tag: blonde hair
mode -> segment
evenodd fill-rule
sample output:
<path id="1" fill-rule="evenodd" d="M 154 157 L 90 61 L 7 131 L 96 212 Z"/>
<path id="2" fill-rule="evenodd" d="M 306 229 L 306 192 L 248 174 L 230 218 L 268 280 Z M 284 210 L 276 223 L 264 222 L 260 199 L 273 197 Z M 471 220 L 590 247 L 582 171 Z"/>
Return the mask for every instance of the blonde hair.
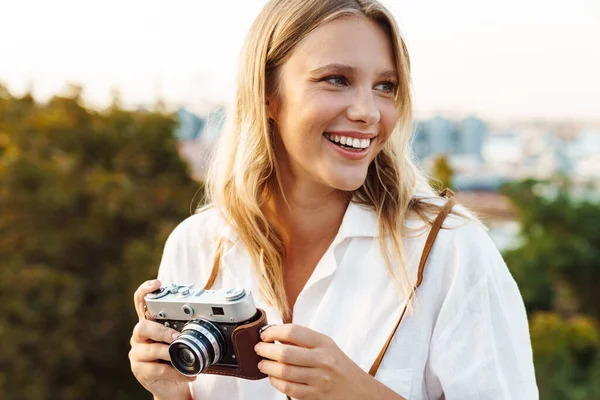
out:
<path id="1" fill-rule="evenodd" d="M 240 59 L 235 103 L 209 168 L 207 179 L 207 207 L 216 206 L 235 230 L 248 249 L 258 277 L 260 293 L 268 304 L 278 307 L 285 319 L 291 316 L 284 287 L 283 270 L 285 251 L 282 239 L 266 218 L 261 208 L 266 196 L 274 190 L 281 190 L 276 163 L 272 134 L 265 104 L 270 95 L 276 94 L 278 68 L 284 64 L 300 41 L 316 28 L 334 19 L 346 16 L 361 16 L 380 24 L 390 39 L 399 81 L 396 102 L 399 119 L 389 140 L 370 166 L 364 184 L 351 194 L 353 201 L 373 208 L 377 214 L 380 234 L 380 244 L 385 263 L 407 298 L 412 288 L 405 266 L 405 255 L 401 241 L 405 234 L 404 221 L 408 212 L 414 212 L 430 222 L 429 211 L 435 211 L 437 206 L 415 199 L 416 192 L 434 196 L 428 180 L 415 165 L 408 143 L 412 132 L 412 100 L 410 86 L 410 62 L 407 49 L 394 18 L 386 8 L 375 0 L 272 0 L 267 3 L 254 22 L 247 36 Z M 401 268 L 394 270 L 387 238 L 391 239 L 392 247 Z M 217 252 L 215 261 L 218 265 L 221 250 Z"/>

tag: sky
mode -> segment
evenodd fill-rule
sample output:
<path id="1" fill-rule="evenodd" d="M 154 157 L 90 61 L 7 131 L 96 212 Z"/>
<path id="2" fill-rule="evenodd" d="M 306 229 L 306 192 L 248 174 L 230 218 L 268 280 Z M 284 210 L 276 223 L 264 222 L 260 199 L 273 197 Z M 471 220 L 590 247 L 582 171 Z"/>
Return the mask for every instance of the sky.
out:
<path id="1" fill-rule="evenodd" d="M 0 0 L 0 82 L 17 95 L 30 89 L 40 101 L 64 91 L 66 82 L 83 84 L 85 100 L 92 106 L 103 107 L 109 104 L 113 89 L 119 89 L 124 105 L 131 106 L 153 104 L 159 96 L 170 107 L 185 106 L 199 113 L 230 102 L 233 94 L 238 54 L 247 31 L 266 0 L 102 0 L 18 0 Z M 407 43 L 412 62 L 416 116 L 475 114 L 485 118 L 600 119 L 600 0 L 452 0 L 382 0 L 397 18 Z"/>

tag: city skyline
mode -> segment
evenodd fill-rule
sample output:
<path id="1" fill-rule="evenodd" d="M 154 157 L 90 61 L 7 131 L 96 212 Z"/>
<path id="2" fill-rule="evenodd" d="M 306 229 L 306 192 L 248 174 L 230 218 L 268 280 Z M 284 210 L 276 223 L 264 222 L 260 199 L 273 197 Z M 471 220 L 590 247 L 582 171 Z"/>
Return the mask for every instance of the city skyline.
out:
<path id="1" fill-rule="evenodd" d="M 26 0 L 19 2 L 0 2 L 3 21 L 0 28 L 0 81 L 19 95 L 31 88 L 36 98 L 43 100 L 62 91 L 68 81 L 84 86 L 84 97 L 92 106 L 103 107 L 109 104 L 113 89 L 119 89 L 125 106 L 148 105 L 160 97 L 171 107 L 184 106 L 198 112 L 228 103 L 233 95 L 237 57 L 247 30 L 265 0 L 211 2 L 173 1 L 84 2 L 60 0 L 51 3 Z M 439 0 L 382 1 L 396 16 L 406 39 L 412 62 L 416 115 L 422 117 L 439 113 L 455 115 L 476 114 L 484 118 L 600 119 L 600 55 L 593 39 L 600 37 L 600 3 L 593 0 L 574 0 L 566 6 L 564 2 L 533 0 L 526 2 L 511 0 L 493 4 L 467 0 L 460 0 L 450 3 Z"/>

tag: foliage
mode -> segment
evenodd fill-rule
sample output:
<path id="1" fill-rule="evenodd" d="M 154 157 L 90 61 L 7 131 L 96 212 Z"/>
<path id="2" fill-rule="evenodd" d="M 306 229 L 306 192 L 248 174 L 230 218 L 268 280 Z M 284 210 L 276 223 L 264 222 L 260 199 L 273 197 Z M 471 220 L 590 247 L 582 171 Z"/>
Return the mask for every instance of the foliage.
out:
<path id="1" fill-rule="evenodd" d="M 82 106 L 80 88 L 72 87 L 70 96 L 53 98 L 46 104 L 37 104 L 29 94 L 17 99 L 0 85 L 0 256 L 2 267 L 0 287 L 0 399 L 124 399 L 149 397 L 131 374 L 127 357 L 131 332 L 136 320 L 132 302 L 133 292 L 142 281 L 155 276 L 165 239 L 176 224 L 189 215 L 190 203 L 199 185 L 191 180 L 187 165 L 180 158 L 173 133 L 176 123 L 173 117 L 162 112 L 126 111 L 115 105 L 101 113 Z"/>
<path id="2" fill-rule="evenodd" d="M 519 248 L 506 252 L 504 257 L 518 283 L 530 316 L 530 329 L 540 398 L 553 400 L 557 399 L 590 400 L 600 398 L 600 292 L 597 287 L 600 277 L 600 205 L 594 199 L 593 192 L 584 188 L 576 187 L 563 177 L 546 181 L 527 180 L 506 185 L 503 190 L 512 201 L 522 226 L 523 245 Z"/>
<path id="3" fill-rule="evenodd" d="M 435 188 L 441 190 L 453 187 L 452 180 L 453 182 L 454 171 L 450 164 L 447 154 L 439 154 L 434 158 L 433 163 L 433 169 L 432 174 L 431 185 Z"/>
<path id="4" fill-rule="evenodd" d="M 576 315 L 566 318 L 555 312 L 540 312 L 535 313 L 530 321 L 530 327 L 537 381 L 540 392 L 540 398 L 544 399 L 577 400 L 594 400 L 600 398 L 600 331 L 597 320 L 592 317 L 583 315 Z"/>

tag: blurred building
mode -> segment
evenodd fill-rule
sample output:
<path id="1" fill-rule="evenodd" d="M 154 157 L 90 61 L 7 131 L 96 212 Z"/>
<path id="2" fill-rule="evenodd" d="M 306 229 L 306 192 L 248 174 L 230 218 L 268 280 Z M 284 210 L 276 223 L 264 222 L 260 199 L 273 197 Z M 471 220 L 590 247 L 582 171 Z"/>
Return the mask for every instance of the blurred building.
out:
<path id="1" fill-rule="evenodd" d="M 193 140 L 199 137 L 204 129 L 205 123 L 205 119 L 201 118 L 193 113 L 184 108 L 179 108 L 176 113 L 178 125 L 175 131 L 175 135 L 179 141 L 188 141 Z"/>
<path id="2" fill-rule="evenodd" d="M 445 155 L 454 173 L 454 185 L 457 190 L 496 190 L 502 183 L 500 178 L 486 170 L 482 153 L 483 148 L 489 133 L 489 129 L 484 121 L 474 116 L 470 116 L 456 123 L 439 115 L 430 120 L 416 122 L 411 143 L 414 152 L 425 169 L 430 171 L 438 156 Z"/>
<path id="3" fill-rule="evenodd" d="M 459 133 L 457 139 L 459 143 L 458 149 L 459 153 L 472 156 L 480 157 L 484 142 L 488 135 L 488 128 L 484 121 L 474 116 L 470 116 L 460 122 L 458 131 Z"/>
<path id="4" fill-rule="evenodd" d="M 457 123 L 438 115 L 430 120 L 416 122 L 415 127 L 411 141 L 413 150 L 419 159 L 424 160 L 430 157 L 442 154 L 480 158 L 483 144 L 488 133 L 488 129 L 484 121 L 474 116 L 471 116 Z"/>
<path id="5" fill-rule="evenodd" d="M 485 225 L 488 229 L 488 233 L 493 241 L 500 251 L 503 251 L 520 246 L 520 236 L 519 238 L 520 225 L 517 220 L 517 217 L 508 198 L 496 191 L 476 190 L 469 191 L 457 191 L 456 194 L 457 201 L 462 205 L 473 211 L 476 215 Z"/>
<path id="6" fill-rule="evenodd" d="M 225 111 L 221 108 L 203 118 L 184 108 L 180 108 L 177 112 L 178 125 L 175 134 L 179 141 L 179 151 L 183 158 L 187 160 L 190 165 L 194 178 L 199 181 L 204 180 L 212 151 L 221 131 L 223 128 L 225 117 Z"/>
<path id="7" fill-rule="evenodd" d="M 571 172 L 575 179 L 600 181 L 600 128 L 584 128 L 570 141 L 566 143 L 564 152 L 566 156 L 572 164 Z"/>

